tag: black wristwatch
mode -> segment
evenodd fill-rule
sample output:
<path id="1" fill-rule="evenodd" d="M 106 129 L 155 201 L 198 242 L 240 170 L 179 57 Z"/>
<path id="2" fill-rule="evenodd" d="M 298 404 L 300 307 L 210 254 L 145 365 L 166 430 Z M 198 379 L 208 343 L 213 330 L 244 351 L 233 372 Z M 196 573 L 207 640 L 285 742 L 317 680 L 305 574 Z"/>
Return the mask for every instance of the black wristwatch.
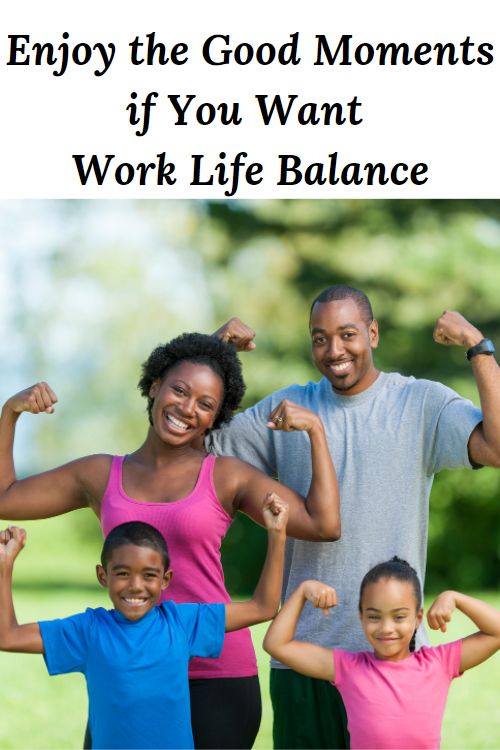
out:
<path id="1" fill-rule="evenodd" d="M 482 339 L 478 344 L 468 349 L 465 354 L 468 361 L 479 354 L 493 355 L 495 352 L 495 348 L 492 341 L 488 339 Z"/>

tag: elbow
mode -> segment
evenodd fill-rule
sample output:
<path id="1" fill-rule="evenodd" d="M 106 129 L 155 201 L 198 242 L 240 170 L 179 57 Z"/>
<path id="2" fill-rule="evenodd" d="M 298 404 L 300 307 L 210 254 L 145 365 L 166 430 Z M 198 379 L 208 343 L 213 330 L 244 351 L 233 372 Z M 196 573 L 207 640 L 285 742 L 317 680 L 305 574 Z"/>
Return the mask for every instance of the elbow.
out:
<path id="1" fill-rule="evenodd" d="M 269 630 L 264 639 L 262 646 L 265 652 L 266 651 L 271 657 L 275 657 L 275 652 L 273 647 L 272 636 L 270 638 Z"/>
<path id="2" fill-rule="evenodd" d="M 324 527 L 320 528 L 319 533 L 319 541 L 329 542 L 333 542 L 338 541 L 341 537 L 341 525 L 339 520 L 338 523 Z"/>

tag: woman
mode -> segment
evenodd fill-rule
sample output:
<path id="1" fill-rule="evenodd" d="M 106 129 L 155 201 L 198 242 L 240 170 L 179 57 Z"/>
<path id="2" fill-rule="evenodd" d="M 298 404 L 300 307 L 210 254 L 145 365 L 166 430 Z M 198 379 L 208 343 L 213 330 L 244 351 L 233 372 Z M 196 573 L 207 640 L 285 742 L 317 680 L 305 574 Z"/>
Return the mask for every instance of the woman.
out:
<path id="1" fill-rule="evenodd" d="M 42 382 L 11 397 L 4 405 L 0 419 L 0 517 L 10 520 L 45 518 L 88 506 L 95 511 L 106 534 L 115 526 L 127 520 L 143 520 L 158 528 L 167 540 L 177 573 L 168 594 L 175 601 L 228 601 L 220 560 L 220 544 L 236 512 L 240 510 L 262 524 L 262 497 L 273 491 L 289 501 L 288 535 L 307 540 L 334 540 L 340 536 L 339 502 L 336 478 L 320 418 L 306 409 L 284 401 L 269 416 L 269 429 L 286 431 L 303 430 L 309 434 L 312 465 L 312 482 L 306 499 L 247 464 L 231 457 L 216 458 L 195 448 L 211 428 L 229 420 L 240 403 L 244 390 L 240 364 L 232 347 L 214 337 L 198 334 L 185 334 L 154 350 L 144 365 L 139 387 L 148 402 L 149 426 L 146 439 L 136 451 L 123 458 L 102 454 L 84 457 L 47 472 L 16 481 L 13 454 L 15 425 L 22 411 L 52 413 L 57 399 L 50 386 Z M 190 670 L 193 728 L 196 747 L 239 748 L 252 746 L 260 723 L 260 697 L 255 659 L 248 630 L 228 635 L 220 660 L 193 660 Z"/>

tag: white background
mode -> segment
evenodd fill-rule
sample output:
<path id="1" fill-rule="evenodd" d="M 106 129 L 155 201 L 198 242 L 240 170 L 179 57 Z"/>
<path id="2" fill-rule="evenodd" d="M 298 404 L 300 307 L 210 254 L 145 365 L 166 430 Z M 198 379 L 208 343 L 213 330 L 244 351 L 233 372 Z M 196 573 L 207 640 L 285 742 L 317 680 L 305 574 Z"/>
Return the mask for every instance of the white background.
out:
<path id="1" fill-rule="evenodd" d="M 335 198 L 339 197 L 498 198 L 499 151 L 497 147 L 499 122 L 500 11 L 496 2 L 452 2 L 445 0 L 362 2 L 228 2 L 95 2 L 29 2 L 4 4 L 0 13 L 0 82 L 2 98 L 0 198 L 223 198 L 227 186 L 192 186 L 192 154 L 204 154 L 205 178 L 210 176 L 223 150 L 228 164 L 237 152 L 247 152 L 246 162 L 262 162 L 264 179 L 258 187 L 240 183 L 235 198 Z M 492 65 L 418 66 L 314 66 L 317 34 L 326 34 L 334 50 L 342 34 L 352 34 L 354 43 L 407 42 L 412 48 L 420 43 L 453 42 L 457 48 L 467 36 L 477 45 L 486 41 L 494 45 Z M 428 163 L 430 177 L 425 185 L 383 186 L 277 186 L 279 153 L 297 154 L 304 164 L 328 161 L 328 154 L 336 151 L 340 162 Z M 29 34 L 26 53 L 34 42 L 61 44 L 63 32 L 69 32 L 68 44 L 114 42 L 117 52 L 108 73 L 98 79 L 92 72 L 103 63 L 97 52 L 89 65 L 79 67 L 70 61 L 67 72 L 59 79 L 52 74 L 56 66 L 7 66 L 10 34 Z M 348 102 L 356 95 L 361 103 L 362 125 L 299 126 L 292 118 L 286 126 L 263 125 L 254 95 L 298 94 L 298 102 Z M 241 42 L 284 44 L 298 30 L 301 64 L 294 66 L 248 64 L 211 67 L 200 56 L 204 40 L 212 34 L 230 34 L 230 48 Z M 186 127 L 174 126 L 175 116 L 166 96 L 196 94 L 196 103 L 240 102 L 241 126 L 200 125 L 194 120 Z M 178 42 L 189 43 L 189 61 L 184 66 L 131 66 L 129 41 L 152 32 L 169 47 Z M 116 185 L 113 166 L 122 163 L 154 162 L 161 151 L 176 164 L 176 185 L 159 187 L 152 172 L 147 185 Z M 141 101 L 150 90 L 159 94 L 148 134 L 137 138 L 125 112 L 133 90 Z M 116 155 L 102 187 L 91 178 L 85 187 L 80 183 L 72 154 Z"/>

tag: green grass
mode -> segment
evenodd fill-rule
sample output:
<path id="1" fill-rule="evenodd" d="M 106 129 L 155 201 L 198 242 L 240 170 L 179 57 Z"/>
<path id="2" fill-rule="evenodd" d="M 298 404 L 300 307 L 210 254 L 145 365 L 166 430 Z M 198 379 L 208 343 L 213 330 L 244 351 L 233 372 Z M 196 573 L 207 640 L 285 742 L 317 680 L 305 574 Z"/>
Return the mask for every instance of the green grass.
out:
<path id="1" fill-rule="evenodd" d="M 5 750 L 27 748 L 81 748 L 87 715 L 87 700 L 84 680 L 80 674 L 48 678 L 42 657 L 0 653 L 0 749 Z M 27 525 L 29 536 L 28 548 L 20 556 L 15 575 L 17 613 L 20 622 L 66 616 L 82 610 L 89 606 L 108 606 L 105 592 L 99 589 L 95 580 L 94 567 L 99 554 L 100 544 L 98 535 L 87 542 L 68 531 L 68 518 L 59 518 Z M 491 659 L 453 682 L 444 721 L 443 748 L 500 748 L 500 653 Z M 269 673 L 268 658 L 260 647 L 267 625 L 253 627 L 254 643 L 256 647 L 263 698 L 263 720 L 255 746 L 260 750 L 272 747 L 272 717 L 268 689 Z M 457 613 L 447 634 L 430 634 L 434 644 L 466 635 L 473 630 L 467 620 Z M 481 595 L 485 598 L 500 609 L 500 594 Z"/>

